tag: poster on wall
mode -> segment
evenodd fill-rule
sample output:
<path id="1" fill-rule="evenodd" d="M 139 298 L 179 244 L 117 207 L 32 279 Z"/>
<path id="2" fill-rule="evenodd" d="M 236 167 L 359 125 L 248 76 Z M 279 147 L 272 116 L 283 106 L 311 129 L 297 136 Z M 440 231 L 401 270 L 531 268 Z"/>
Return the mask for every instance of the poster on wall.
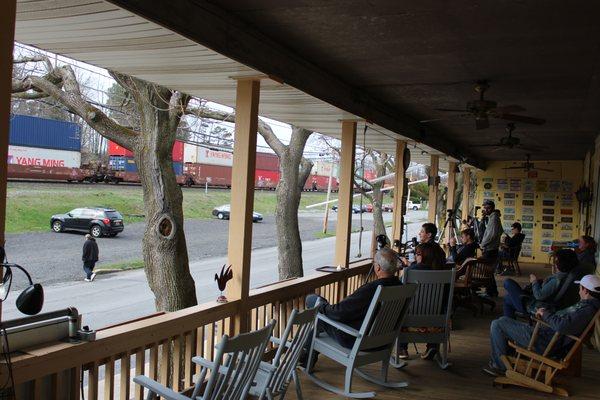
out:
<path id="1" fill-rule="evenodd" d="M 497 182 L 497 190 L 500 191 L 507 191 L 508 189 L 508 183 L 507 179 L 498 179 Z"/>
<path id="2" fill-rule="evenodd" d="M 543 205 L 545 207 L 551 207 L 555 206 L 555 201 L 553 200 L 543 200 L 542 206 Z"/>
<path id="3" fill-rule="evenodd" d="M 507 200 L 505 196 L 504 204 L 505 206 L 514 207 L 516 204 L 516 200 L 508 199 Z"/>
<path id="4" fill-rule="evenodd" d="M 521 190 L 521 179 L 510 179 L 510 191 L 516 192 L 520 192 Z"/>
<path id="5" fill-rule="evenodd" d="M 487 199 L 494 200 L 495 193 L 492 191 L 484 191 L 483 194 L 484 200 L 489 200 Z"/>
<path id="6" fill-rule="evenodd" d="M 549 216 L 545 215 L 543 216 L 542 217 L 542 221 L 545 222 L 554 222 L 554 216 Z"/>
<path id="7" fill-rule="evenodd" d="M 543 208 L 542 210 L 542 214 L 549 215 L 554 215 L 555 211 L 553 208 Z"/>
<path id="8" fill-rule="evenodd" d="M 526 192 L 533 192 L 535 189 L 535 181 L 531 179 L 527 179 L 523 181 L 523 190 Z"/>
<path id="9" fill-rule="evenodd" d="M 532 200 L 522 200 L 522 205 L 525 206 L 534 206 L 534 201 Z"/>
<path id="10" fill-rule="evenodd" d="M 551 180 L 549 184 L 549 191 L 552 192 L 557 192 L 561 191 L 561 181 L 557 180 Z"/>
<path id="11" fill-rule="evenodd" d="M 532 215 L 523 215 L 522 217 L 522 221 L 525 222 L 533 222 L 534 220 L 534 216 Z"/>
<path id="12" fill-rule="evenodd" d="M 563 223 L 573 223 L 573 217 L 561 217 L 560 222 Z"/>
<path id="13" fill-rule="evenodd" d="M 527 193 L 523 193 L 523 199 L 533 200 L 535 198 L 534 193 L 526 192 Z"/>
<path id="14" fill-rule="evenodd" d="M 505 193 L 504 196 L 505 199 L 514 199 L 518 196 L 517 195 L 516 193 L 507 192 L 509 193 Z"/>
<path id="15" fill-rule="evenodd" d="M 523 207 L 522 210 L 522 214 L 525 215 L 533 215 L 534 213 L 534 208 L 530 207 Z"/>
<path id="16" fill-rule="evenodd" d="M 568 232 L 561 232 L 560 235 L 560 239 L 563 240 L 572 240 L 573 238 L 573 237 L 572 233 Z"/>
<path id="17" fill-rule="evenodd" d="M 552 230 L 542 230 L 541 235 L 542 238 L 554 238 L 554 231 Z"/>
<path id="18" fill-rule="evenodd" d="M 555 198 L 555 194 L 553 193 L 546 193 L 543 195 L 543 199 L 547 201 L 554 200 Z"/>
<path id="19" fill-rule="evenodd" d="M 573 210 L 571 209 L 561 209 L 560 212 L 561 215 L 573 215 Z"/>

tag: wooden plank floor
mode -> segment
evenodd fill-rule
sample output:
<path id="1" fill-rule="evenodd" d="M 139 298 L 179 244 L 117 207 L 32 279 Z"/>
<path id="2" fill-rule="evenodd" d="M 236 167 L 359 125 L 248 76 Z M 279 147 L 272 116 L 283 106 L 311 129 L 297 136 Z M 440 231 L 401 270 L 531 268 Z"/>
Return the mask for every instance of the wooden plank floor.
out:
<path id="1" fill-rule="evenodd" d="M 489 323 L 502 312 L 500 299 L 495 312 L 491 313 L 486 309 L 483 317 L 474 318 L 471 313 L 465 310 L 458 310 L 453 321 L 455 329 L 452 333 L 450 360 L 454 365 L 445 371 L 440 370 L 435 362 L 416 360 L 413 344 L 408 348 L 411 355 L 410 365 L 399 371 L 392 369 L 389 377 L 394 380 L 407 380 L 409 384 L 408 388 L 395 390 L 378 387 L 356 376 L 353 388 L 358 391 L 377 391 L 377 399 L 438 399 L 442 400 L 465 399 L 521 399 L 526 400 L 556 398 L 555 396 L 543 394 L 520 388 L 499 388 L 491 386 L 493 379 L 482 372 L 481 368 L 487 364 L 489 356 Z M 565 385 L 570 392 L 572 399 L 600 399 L 600 353 L 594 350 L 585 349 L 583 359 L 583 375 L 578 378 L 569 377 Z M 316 365 L 316 374 L 331 384 L 342 386 L 344 372 L 338 364 L 322 357 Z M 300 373 L 304 399 L 340 399 L 343 398 L 321 389 Z M 536 265 L 522 265 L 523 276 L 518 279 L 521 283 L 527 281 L 530 271 L 541 277 L 549 275 L 549 268 Z M 285 398 L 296 399 L 293 385 Z M 379 369 L 373 367 L 366 369 L 375 374 Z M 498 288 L 502 288 L 501 277 Z M 424 350 L 423 344 L 419 349 Z"/>

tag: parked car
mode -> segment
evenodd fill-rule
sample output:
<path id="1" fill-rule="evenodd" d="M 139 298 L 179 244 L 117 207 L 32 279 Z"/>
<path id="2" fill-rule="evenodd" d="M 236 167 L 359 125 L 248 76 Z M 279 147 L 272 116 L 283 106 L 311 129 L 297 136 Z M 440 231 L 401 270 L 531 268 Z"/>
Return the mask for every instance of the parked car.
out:
<path id="1" fill-rule="evenodd" d="M 363 205 L 363 212 L 367 212 L 372 213 L 373 211 L 373 205 L 369 203 L 370 204 L 367 204 Z"/>
<path id="2" fill-rule="evenodd" d="M 360 206 L 353 206 L 352 209 L 352 213 L 354 214 L 358 214 L 362 212 L 365 212 L 364 205 L 362 211 Z M 335 205 L 333 207 L 332 205 L 332 210 L 336 212 L 338 211 L 338 207 L 339 206 Z"/>
<path id="3" fill-rule="evenodd" d="M 414 203 L 410 200 L 408 200 L 407 203 L 407 210 L 413 210 L 415 211 L 420 209 L 421 208 L 421 204 L 419 203 Z"/>
<path id="4" fill-rule="evenodd" d="M 382 206 L 382 210 L 385 212 L 393 212 L 394 207 L 393 204 L 383 204 Z"/>
<path id="5" fill-rule="evenodd" d="M 106 236 L 114 237 L 125 229 L 122 215 L 114 209 L 101 207 L 87 207 L 85 208 L 76 208 L 64 214 L 59 214 L 51 216 L 50 221 L 50 227 L 54 232 L 73 231 L 89 232 L 95 238 Z"/>
<path id="6" fill-rule="evenodd" d="M 211 215 L 215 216 L 219 219 L 224 220 L 222 219 L 229 220 L 230 216 L 230 206 L 231 205 L 227 204 L 214 208 Z M 263 218 L 262 214 L 255 212 L 253 212 L 253 222 L 259 222 L 263 220 Z"/>

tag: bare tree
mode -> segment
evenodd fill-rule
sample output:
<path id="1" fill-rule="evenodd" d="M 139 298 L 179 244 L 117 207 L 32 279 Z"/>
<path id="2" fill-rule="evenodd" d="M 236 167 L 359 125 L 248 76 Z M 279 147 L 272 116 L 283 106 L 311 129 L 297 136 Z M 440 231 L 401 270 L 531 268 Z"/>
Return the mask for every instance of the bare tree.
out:
<path id="1" fill-rule="evenodd" d="M 81 118 L 102 136 L 132 151 L 140 174 L 146 215 L 146 226 L 142 245 L 145 269 L 149 285 L 155 296 L 157 310 L 171 311 L 197 305 L 194 281 L 190 273 L 183 222 L 182 193 L 172 168 L 171 151 L 174 144 L 177 129 L 190 98 L 181 92 L 175 91 L 128 76 L 111 71 L 112 77 L 131 95 L 140 117 L 140 129 L 135 129 L 118 123 L 84 98 L 74 71 L 69 65 L 54 66 L 46 58 L 35 61 L 46 62 L 47 70 L 43 76 L 29 75 L 12 81 L 13 96 L 37 98 L 51 98 Z"/>

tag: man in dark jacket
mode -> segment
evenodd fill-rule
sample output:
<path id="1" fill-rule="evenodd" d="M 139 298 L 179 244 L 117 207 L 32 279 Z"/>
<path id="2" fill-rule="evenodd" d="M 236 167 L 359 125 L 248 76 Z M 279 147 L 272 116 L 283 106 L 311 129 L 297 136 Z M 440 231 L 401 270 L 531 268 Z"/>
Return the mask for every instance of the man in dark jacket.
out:
<path id="1" fill-rule="evenodd" d="M 580 281 L 576 281 L 580 286 L 579 292 L 580 300 L 577 304 L 554 313 L 550 312 L 543 308 L 536 309 L 536 317 L 547 323 L 550 327 L 541 327 L 538 334 L 538 338 L 532 350 L 539 354 L 543 353 L 546 347 L 550 342 L 555 332 L 560 332 L 562 335 L 558 341 L 553 347 L 550 355 L 563 356 L 570 348 L 573 341 L 564 335 L 580 336 L 600 308 L 600 277 L 593 275 L 586 275 Z M 490 328 L 491 344 L 491 359 L 489 364 L 483 371 L 493 376 L 503 375 L 506 370 L 501 360 L 501 356 L 509 354 L 510 349 L 508 342 L 512 342 L 522 347 L 527 348 L 534 331 L 534 327 L 525 322 L 521 322 L 504 316 L 493 321 Z"/>
<path id="2" fill-rule="evenodd" d="M 457 267 L 462 265 L 466 259 L 476 257 L 477 250 L 478 246 L 475 240 L 475 233 L 472 228 L 468 228 L 461 232 L 461 237 L 462 245 L 458 246 L 455 238 L 453 236 L 450 240 L 450 255 L 449 260 L 455 263 Z"/>
<path id="3" fill-rule="evenodd" d="M 84 272 L 86 273 L 86 277 L 84 280 L 87 282 L 92 282 L 97 274 L 93 272 L 95 265 L 98 260 L 99 252 L 98 246 L 94 238 L 90 234 L 86 234 L 86 239 L 83 246 L 83 253 L 82 257 L 83 265 Z"/>
<path id="4" fill-rule="evenodd" d="M 337 304 L 329 304 L 326 299 L 315 294 L 307 295 L 305 303 L 307 308 L 313 308 L 319 300 L 319 312 L 333 320 L 338 321 L 355 329 L 359 330 L 378 286 L 391 286 L 402 285 L 396 274 L 397 270 L 397 262 L 396 253 L 389 248 L 381 248 L 375 255 L 373 263 L 374 272 L 377 278 L 375 281 L 369 282 L 363 285 L 350 295 Z M 320 324 L 317 328 L 320 332 L 325 332 L 343 346 L 350 349 L 354 344 L 356 338 L 327 324 Z M 302 357 L 301 364 L 306 362 L 306 357 Z M 310 348 L 310 340 L 306 345 L 306 349 Z"/>

